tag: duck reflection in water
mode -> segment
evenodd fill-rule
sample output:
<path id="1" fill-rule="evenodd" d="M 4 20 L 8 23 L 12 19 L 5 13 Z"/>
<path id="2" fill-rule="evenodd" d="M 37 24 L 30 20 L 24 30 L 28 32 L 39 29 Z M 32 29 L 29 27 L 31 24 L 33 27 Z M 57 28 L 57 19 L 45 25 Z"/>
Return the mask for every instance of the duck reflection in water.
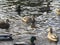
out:
<path id="1" fill-rule="evenodd" d="M 32 28 L 36 28 L 35 21 L 36 23 L 35 16 L 32 16 L 31 27 Z"/>
<path id="2" fill-rule="evenodd" d="M 50 2 L 48 2 L 47 4 L 46 11 L 48 15 L 49 11 L 51 11 L 50 8 L 49 4 L 50 6 Z"/>
<path id="3" fill-rule="evenodd" d="M 16 7 L 16 11 L 18 14 L 19 16 L 21 12 L 21 7 L 19 3 Z"/>

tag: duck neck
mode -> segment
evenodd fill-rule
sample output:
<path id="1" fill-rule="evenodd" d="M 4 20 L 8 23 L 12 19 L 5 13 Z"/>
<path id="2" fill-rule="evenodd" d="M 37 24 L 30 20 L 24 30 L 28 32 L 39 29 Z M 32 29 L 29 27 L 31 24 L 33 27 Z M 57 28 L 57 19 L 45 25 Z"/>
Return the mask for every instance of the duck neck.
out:
<path id="1" fill-rule="evenodd" d="M 49 31 L 51 33 L 53 33 L 52 28 L 50 28 Z"/>
<path id="2" fill-rule="evenodd" d="M 49 33 L 53 33 L 50 29 Z"/>
<path id="3" fill-rule="evenodd" d="M 31 40 L 31 43 L 34 43 L 34 40 Z"/>

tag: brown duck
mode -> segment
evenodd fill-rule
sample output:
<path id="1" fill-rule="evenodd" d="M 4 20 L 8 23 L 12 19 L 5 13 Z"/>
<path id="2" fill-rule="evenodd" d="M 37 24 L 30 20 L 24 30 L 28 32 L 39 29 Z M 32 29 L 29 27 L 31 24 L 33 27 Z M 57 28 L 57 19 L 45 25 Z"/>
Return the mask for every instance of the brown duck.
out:
<path id="1" fill-rule="evenodd" d="M 5 23 L 4 21 L 0 22 L 0 28 L 3 29 L 9 29 L 10 25 L 8 22 L 9 22 L 8 18 Z"/>

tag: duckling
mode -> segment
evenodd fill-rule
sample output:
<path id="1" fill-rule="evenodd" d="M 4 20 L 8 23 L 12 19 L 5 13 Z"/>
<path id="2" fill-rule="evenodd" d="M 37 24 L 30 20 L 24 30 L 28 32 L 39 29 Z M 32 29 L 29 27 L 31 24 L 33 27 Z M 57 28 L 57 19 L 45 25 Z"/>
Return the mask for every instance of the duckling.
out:
<path id="1" fill-rule="evenodd" d="M 27 23 L 31 22 L 31 18 L 27 16 L 26 16 L 22 18 L 22 21 L 26 23 Z"/>
<path id="2" fill-rule="evenodd" d="M 8 22 L 9 22 L 8 18 L 5 23 L 4 21 L 0 22 L 0 28 L 3 29 L 9 29 L 10 25 Z"/>
<path id="3" fill-rule="evenodd" d="M 52 29 L 53 28 L 49 28 L 49 31 L 47 36 L 50 41 L 54 42 L 58 42 L 58 38 L 56 34 L 53 34 Z"/>
<path id="4" fill-rule="evenodd" d="M 56 9 L 56 14 L 59 15 L 60 15 L 60 9 Z"/>
<path id="5" fill-rule="evenodd" d="M 35 42 L 36 38 L 35 36 L 32 36 L 30 40 L 31 44 L 31 45 L 35 45 L 34 40 Z"/>

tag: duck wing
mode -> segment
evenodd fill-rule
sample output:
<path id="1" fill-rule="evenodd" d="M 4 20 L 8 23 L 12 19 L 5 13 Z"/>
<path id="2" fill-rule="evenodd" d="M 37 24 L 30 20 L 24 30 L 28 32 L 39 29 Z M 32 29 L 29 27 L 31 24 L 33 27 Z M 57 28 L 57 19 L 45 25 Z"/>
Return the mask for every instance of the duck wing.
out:
<path id="1" fill-rule="evenodd" d="M 52 34 L 51 37 L 51 38 L 56 39 L 57 37 L 57 35 L 56 34 Z"/>

